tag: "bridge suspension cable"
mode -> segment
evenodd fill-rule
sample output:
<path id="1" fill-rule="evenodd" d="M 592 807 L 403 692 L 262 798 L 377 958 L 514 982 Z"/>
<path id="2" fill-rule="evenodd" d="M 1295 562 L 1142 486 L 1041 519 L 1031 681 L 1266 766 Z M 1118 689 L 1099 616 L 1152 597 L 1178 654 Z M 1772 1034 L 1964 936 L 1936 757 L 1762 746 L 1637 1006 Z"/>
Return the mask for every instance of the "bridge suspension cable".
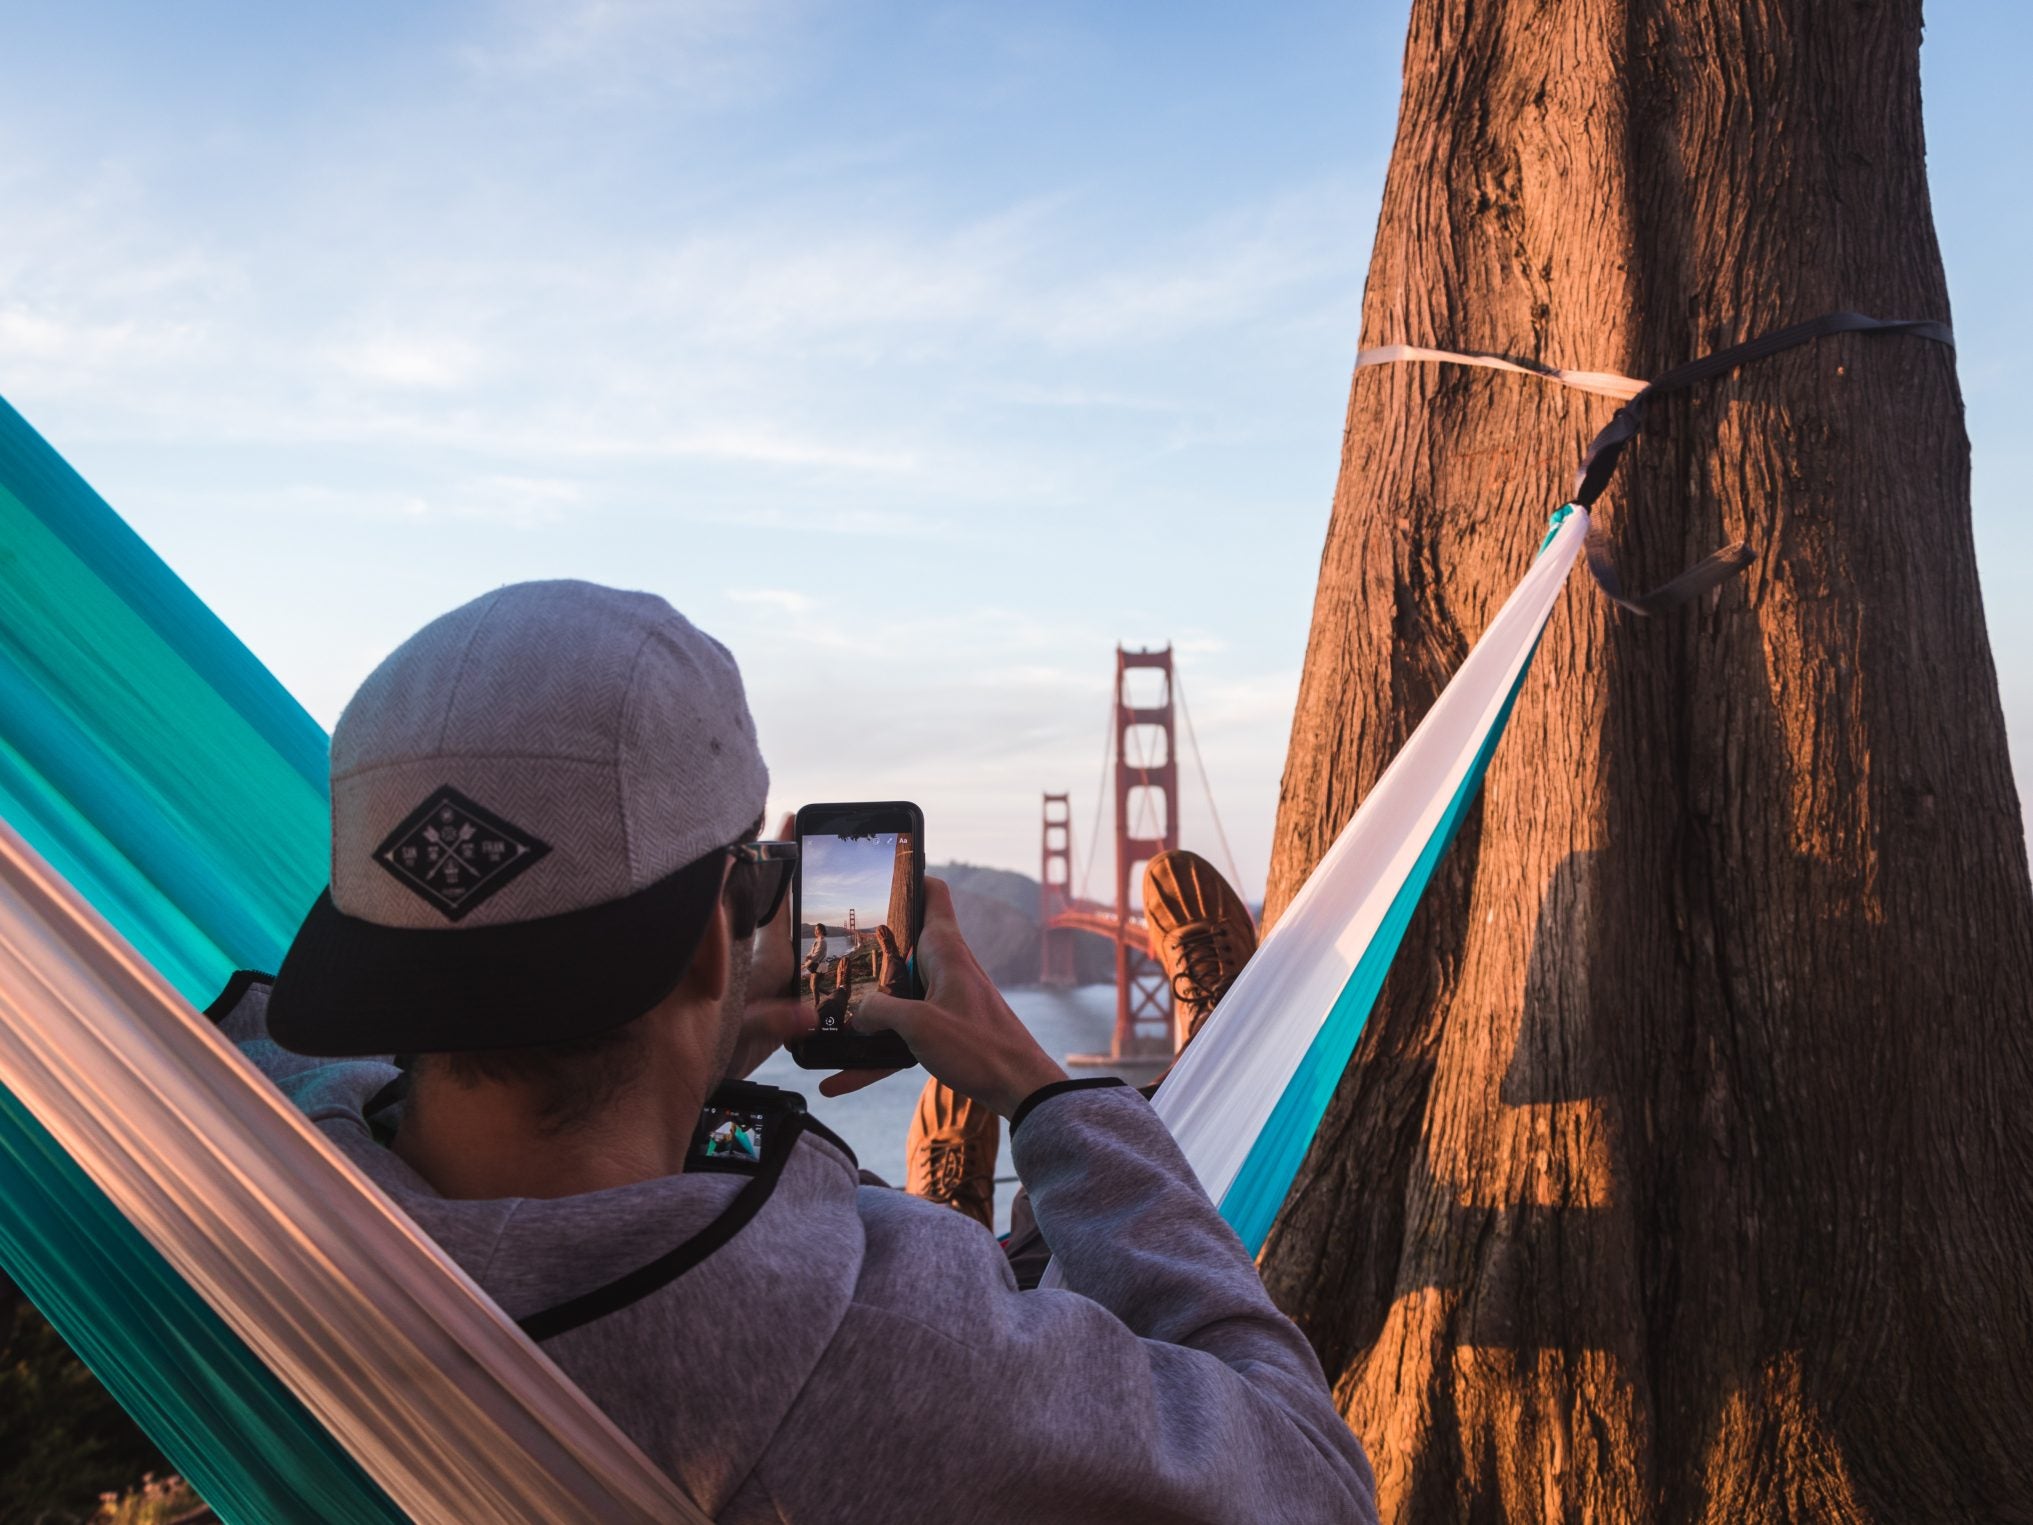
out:
<path id="1" fill-rule="evenodd" d="M 1173 677 L 1174 687 L 1198 773 L 1231 884 L 1235 886 L 1238 894 L 1243 893 L 1243 879 L 1216 805 L 1202 750 L 1198 742 L 1183 686 L 1175 671 Z"/>
<path id="2" fill-rule="evenodd" d="M 1107 795 L 1113 746 L 1114 716 L 1112 702 L 1104 729 L 1101 766 L 1095 794 L 1094 813 L 1086 840 L 1087 850 L 1074 898 L 1088 900 L 1093 898 L 1091 879 L 1100 840 L 1103 803 Z"/>

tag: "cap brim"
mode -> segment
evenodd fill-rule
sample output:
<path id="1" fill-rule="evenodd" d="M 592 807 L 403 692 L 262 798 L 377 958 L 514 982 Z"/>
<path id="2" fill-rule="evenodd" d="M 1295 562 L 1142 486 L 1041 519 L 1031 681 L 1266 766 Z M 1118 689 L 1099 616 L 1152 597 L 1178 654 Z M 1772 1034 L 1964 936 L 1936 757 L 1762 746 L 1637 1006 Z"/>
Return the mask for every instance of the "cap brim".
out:
<path id="1" fill-rule="evenodd" d="M 672 991 L 688 966 L 719 901 L 727 859 L 716 851 L 643 890 L 604 904 L 536 920 L 470 929 L 396 929 L 338 912 L 326 890 L 311 909 L 282 963 L 267 1005 L 268 1032 L 282 1047 L 307 1055 L 331 1057 L 485 1050 L 555 1043 L 610 1030 L 648 1012 Z"/>

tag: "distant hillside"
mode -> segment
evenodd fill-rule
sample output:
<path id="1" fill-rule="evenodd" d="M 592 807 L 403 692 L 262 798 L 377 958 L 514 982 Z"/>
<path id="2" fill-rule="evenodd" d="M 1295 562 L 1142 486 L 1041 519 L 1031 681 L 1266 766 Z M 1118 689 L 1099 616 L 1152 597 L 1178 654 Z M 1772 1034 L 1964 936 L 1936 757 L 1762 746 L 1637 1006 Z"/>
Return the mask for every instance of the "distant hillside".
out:
<path id="1" fill-rule="evenodd" d="M 998 985 L 1013 987 L 1037 984 L 1039 973 L 1039 885 L 1035 878 L 1014 870 L 959 863 L 929 866 L 928 873 L 946 882 L 951 887 L 962 930 L 975 954 Z M 1075 944 L 1076 974 L 1081 983 L 1107 983 L 1114 979 L 1113 948 L 1098 937 L 1081 936 Z"/>
<path id="2" fill-rule="evenodd" d="M 954 889 L 990 896 L 1016 909 L 1034 924 L 1037 919 L 1039 902 L 1039 885 L 1036 879 L 1019 871 L 955 862 L 928 868 L 929 873 L 944 880 Z"/>

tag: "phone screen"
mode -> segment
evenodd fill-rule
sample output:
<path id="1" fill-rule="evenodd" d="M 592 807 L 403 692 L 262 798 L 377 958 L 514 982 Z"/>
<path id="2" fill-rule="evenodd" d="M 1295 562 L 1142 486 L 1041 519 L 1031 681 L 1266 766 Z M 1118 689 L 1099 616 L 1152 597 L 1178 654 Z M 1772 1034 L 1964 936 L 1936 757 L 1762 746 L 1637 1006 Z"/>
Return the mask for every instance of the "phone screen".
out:
<path id="1" fill-rule="evenodd" d="M 916 918 L 916 884 L 910 836 L 895 831 L 862 833 L 805 836 L 800 849 L 804 880 L 798 932 L 803 956 L 801 971 L 802 995 L 816 1007 L 821 1031 L 839 1031 L 845 1026 L 847 1013 L 861 995 L 874 990 L 903 997 L 914 994 L 910 970 Z"/>
<path id="2" fill-rule="evenodd" d="M 852 1064 L 909 1064 L 908 1052 L 892 1034 L 858 1034 L 849 1019 L 871 991 L 912 999 L 923 994 L 915 966 L 915 945 L 922 918 L 922 819 L 914 805 L 890 804 L 808 806 L 798 814 L 800 857 L 794 892 L 797 943 L 796 996 L 812 1006 L 818 1032 L 793 1051 L 799 1062 Z"/>

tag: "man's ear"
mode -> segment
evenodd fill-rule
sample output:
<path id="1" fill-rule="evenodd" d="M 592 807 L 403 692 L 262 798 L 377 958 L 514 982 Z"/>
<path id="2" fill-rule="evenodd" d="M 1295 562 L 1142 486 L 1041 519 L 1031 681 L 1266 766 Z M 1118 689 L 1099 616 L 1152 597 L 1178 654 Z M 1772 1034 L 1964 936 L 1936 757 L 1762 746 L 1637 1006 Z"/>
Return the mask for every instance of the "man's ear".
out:
<path id="1" fill-rule="evenodd" d="M 724 1001 L 731 977 L 732 953 L 730 922 L 724 898 L 716 901 L 714 912 L 703 932 L 698 945 L 679 983 L 679 989 L 688 997 L 715 1005 Z"/>

